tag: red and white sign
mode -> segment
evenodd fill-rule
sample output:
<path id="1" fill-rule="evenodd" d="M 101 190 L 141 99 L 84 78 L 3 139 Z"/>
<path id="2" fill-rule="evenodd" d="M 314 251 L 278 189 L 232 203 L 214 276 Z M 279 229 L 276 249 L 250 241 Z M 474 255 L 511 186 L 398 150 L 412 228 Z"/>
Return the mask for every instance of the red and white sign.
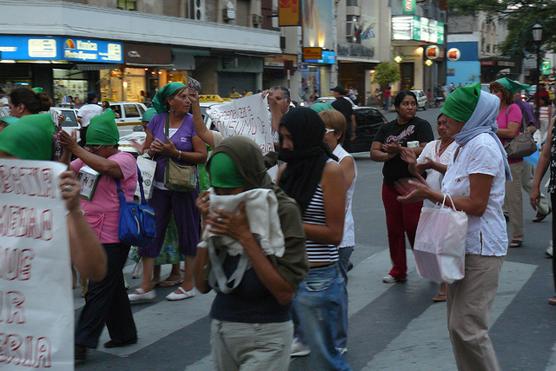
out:
<path id="1" fill-rule="evenodd" d="M 459 60 L 461 56 L 461 52 L 459 49 L 455 48 L 450 48 L 447 52 L 447 59 L 450 61 L 455 61 Z"/>
<path id="2" fill-rule="evenodd" d="M 425 55 L 428 59 L 437 59 L 440 55 L 440 50 L 438 46 L 436 45 L 431 45 L 426 48 Z"/>
<path id="3" fill-rule="evenodd" d="M 0 355 L 0 370 L 74 370 L 74 312 L 71 285 L 70 259 L 65 206 L 59 191 L 59 176 L 66 168 L 63 164 L 54 162 L 1 159 L 0 164 Z"/>

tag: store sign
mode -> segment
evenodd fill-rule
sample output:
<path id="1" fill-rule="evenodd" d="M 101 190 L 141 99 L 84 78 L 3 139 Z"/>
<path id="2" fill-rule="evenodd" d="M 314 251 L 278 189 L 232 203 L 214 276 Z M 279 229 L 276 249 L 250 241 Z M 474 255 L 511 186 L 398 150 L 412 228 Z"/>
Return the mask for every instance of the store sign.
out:
<path id="1" fill-rule="evenodd" d="M 97 40 L 93 40 L 73 38 L 68 38 L 64 40 L 63 49 L 64 51 L 63 56 L 65 60 L 72 61 L 94 62 L 107 63 L 123 63 L 122 52 L 122 44 L 119 42 L 113 42 Z"/>
<path id="2" fill-rule="evenodd" d="M 542 74 L 545 75 L 550 75 L 552 72 L 552 64 L 551 60 L 547 59 L 544 59 L 541 66 Z"/>
<path id="3" fill-rule="evenodd" d="M 119 42 L 74 38 L 43 36 L 0 36 L 0 47 L 1 59 L 6 60 L 60 60 L 86 62 L 101 63 L 123 63 L 122 48 L 122 44 Z"/>
<path id="4" fill-rule="evenodd" d="M 278 19 L 280 27 L 289 26 L 301 26 L 301 0 L 279 0 Z"/>
<path id="5" fill-rule="evenodd" d="M 433 59 L 431 60 L 437 59 L 440 55 L 440 50 L 438 46 L 436 45 L 430 45 L 432 46 L 428 46 L 425 51 L 425 56 L 429 59 Z"/>
<path id="6" fill-rule="evenodd" d="M 126 64 L 147 65 L 167 65 L 172 64 L 172 49 L 168 46 L 151 45 L 147 44 L 138 43 L 124 42 L 124 60 Z"/>
<path id="7" fill-rule="evenodd" d="M 304 62 L 314 64 L 335 64 L 336 62 L 336 54 L 334 51 L 326 50 L 322 50 L 322 53 L 320 58 L 316 58 L 312 59 L 309 58 L 305 59 L 304 57 Z"/>
<path id="8" fill-rule="evenodd" d="M 303 59 L 304 61 L 309 60 L 320 60 L 322 57 L 323 49 L 318 47 L 304 47 L 303 50 Z"/>
<path id="9" fill-rule="evenodd" d="M 436 20 L 417 16 L 397 16 L 392 18 L 392 40 L 412 40 L 440 44 L 444 44 L 444 23 Z"/>
<path id="10" fill-rule="evenodd" d="M 411 15 L 415 14 L 416 6 L 416 0 L 403 0 L 403 6 L 402 13 L 406 15 Z"/>
<path id="11" fill-rule="evenodd" d="M 461 55 L 461 51 L 457 48 L 450 48 L 447 52 L 447 59 L 450 61 L 456 61 L 460 59 Z"/>

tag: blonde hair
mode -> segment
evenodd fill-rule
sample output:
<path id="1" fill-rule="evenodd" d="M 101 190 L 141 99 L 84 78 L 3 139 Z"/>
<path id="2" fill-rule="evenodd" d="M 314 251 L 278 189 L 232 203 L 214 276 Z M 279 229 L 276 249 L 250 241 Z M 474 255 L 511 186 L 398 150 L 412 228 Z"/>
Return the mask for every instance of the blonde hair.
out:
<path id="1" fill-rule="evenodd" d="M 319 112 L 319 115 L 323 121 L 326 127 L 333 129 L 335 133 L 340 134 L 339 143 L 343 142 L 346 129 L 347 125 L 346 120 L 344 115 L 338 111 L 334 109 L 330 109 Z"/>

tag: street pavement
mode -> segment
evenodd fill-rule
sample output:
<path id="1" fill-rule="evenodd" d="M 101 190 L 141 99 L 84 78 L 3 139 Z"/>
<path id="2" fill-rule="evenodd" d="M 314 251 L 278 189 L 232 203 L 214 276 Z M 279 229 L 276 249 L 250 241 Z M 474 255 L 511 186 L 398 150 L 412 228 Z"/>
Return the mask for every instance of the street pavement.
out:
<path id="1" fill-rule="evenodd" d="M 406 370 L 411 371 L 456 370 L 446 327 L 446 303 L 433 303 L 431 299 L 437 289 L 436 285 L 418 276 L 409 250 L 409 275 L 406 284 L 382 284 L 381 279 L 390 269 L 384 212 L 380 196 L 381 178 L 381 165 L 370 160 L 367 153 L 357 155 L 358 176 L 353 206 L 356 228 L 357 245 L 352 258 L 354 269 L 349 272 L 349 333 L 347 358 L 353 370 Z M 510 250 L 503 266 L 498 290 L 491 314 L 491 335 L 503 370 L 556 370 L 556 332 L 554 328 L 556 308 L 547 305 L 547 298 L 554 293 L 551 270 L 551 260 L 546 258 L 544 253 L 550 237 L 551 215 L 541 223 L 531 223 L 534 214 L 524 193 L 525 237 L 523 247 Z M 210 352 L 208 311 L 214 294 L 200 295 L 182 302 L 168 302 L 163 299 L 172 289 L 159 289 L 156 302 L 132 306 L 138 330 L 139 339 L 138 344 L 123 348 L 104 349 L 101 344 L 108 340 L 107 333 L 103 333 L 98 350 L 90 352 L 89 361 L 77 370 L 135 370 L 139 371 L 212 370 Z M 308 356 L 292 360 L 290 370 L 309 371 Z M 139 285 L 139 280 L 129 277 L 134 264 L 129 263 L 125 269 L 127 279 L 133 288 Z M 430 110 L 417 114 L 433 123 L 439 110 Z M 75 290 L 76 316 L 84 303 Z"/>

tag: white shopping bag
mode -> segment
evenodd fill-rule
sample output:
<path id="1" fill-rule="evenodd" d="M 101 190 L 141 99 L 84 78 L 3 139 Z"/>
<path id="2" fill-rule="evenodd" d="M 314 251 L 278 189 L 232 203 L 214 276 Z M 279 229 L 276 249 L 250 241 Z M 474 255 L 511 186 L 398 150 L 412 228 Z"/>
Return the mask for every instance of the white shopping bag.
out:
<path id="1" fill-rule="evenodd" d="M 442 205 L 422 208 L 416 234 L 414 246 L 414 253 L 418 274 L 423 277 L 440 283 L 444 282 L 451 283 L 464 277 L 465 248 L 468 218 L 466 213 L 444 206 L 447 196 L 451 199 L 450 195 L 445 195 Z"/>
<path id="2" fill-rule="evenodd" d="M 153 185 L 154 176 L 156 168 L 156 162 L 149 159 L 145 157 L 139 156 L 137 159 L 137 165 L 141 172 L 143 180 L 143 186 L 146 199 L 150 199 L 152 195 Z M 138 183 L 137 185 L 135 195 L 136 197 L 140 198 L 140 188 Z"/>

